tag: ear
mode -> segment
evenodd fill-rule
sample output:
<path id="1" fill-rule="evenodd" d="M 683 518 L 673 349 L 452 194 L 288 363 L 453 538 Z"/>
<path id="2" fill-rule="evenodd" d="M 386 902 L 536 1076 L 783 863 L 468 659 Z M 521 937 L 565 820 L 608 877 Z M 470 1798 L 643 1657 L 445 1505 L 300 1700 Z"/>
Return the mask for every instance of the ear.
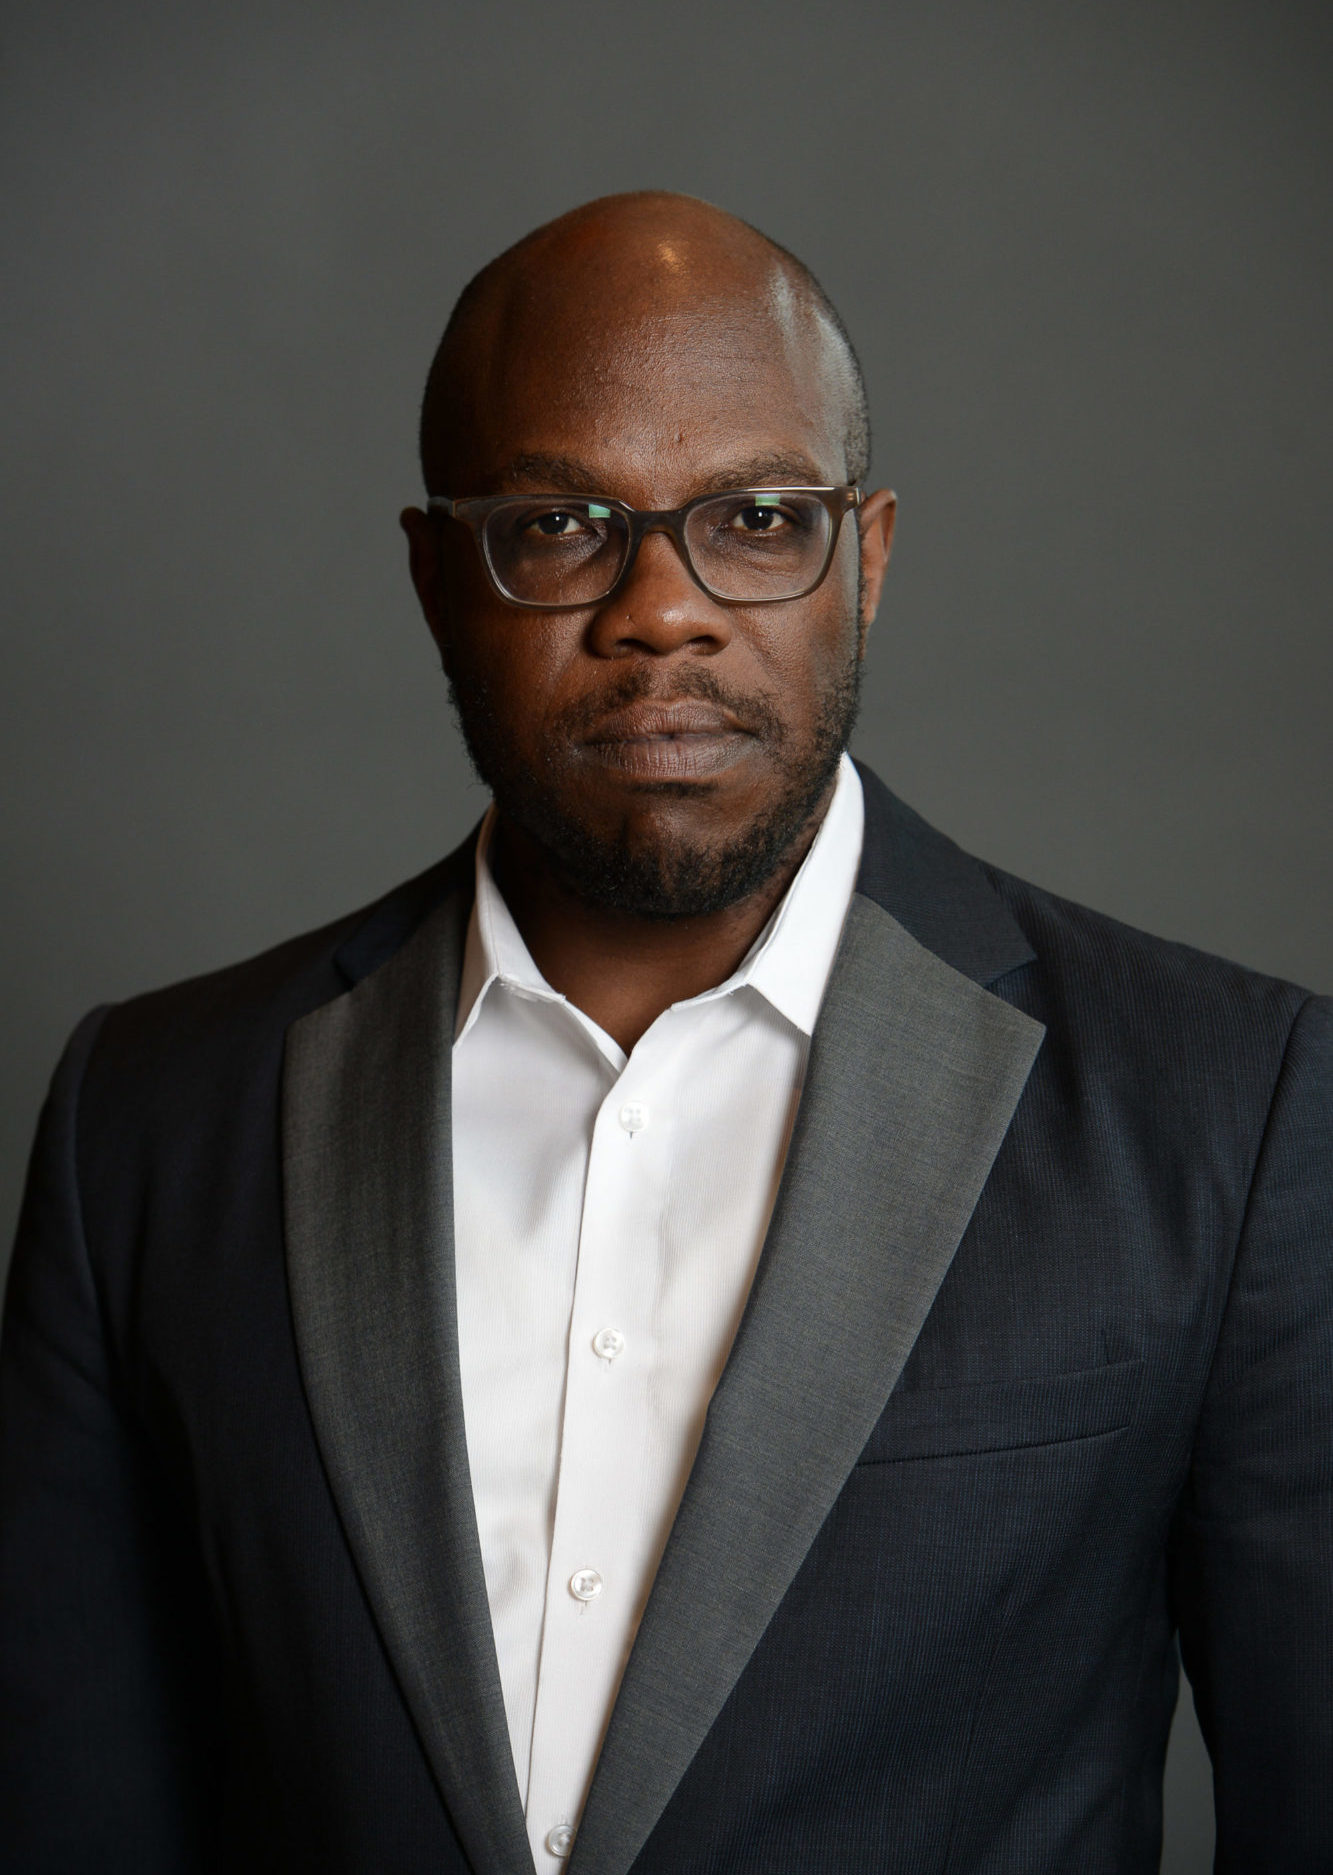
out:
<path id="1" fill-rule="evenodd" d="M 439 530 L 429 515 L 419 508 L 407 507 L 400 514 L 400 524 L 408 538 L 410 574 L 425 618 L 440 654 L 442 665 L 447 675 L 449 668 L 447 618 L 442 592 Z"/>
<path id="2" fill-rule="evenodd" d="M 880 595 L 891 552 L 896 514 L 896 496 L 891 490 L 881 489 L 870 494 L 856 513 L 860 540 L 862 588 L 859 653 L 863 658 L 870 626 L 876 617 Z"/>

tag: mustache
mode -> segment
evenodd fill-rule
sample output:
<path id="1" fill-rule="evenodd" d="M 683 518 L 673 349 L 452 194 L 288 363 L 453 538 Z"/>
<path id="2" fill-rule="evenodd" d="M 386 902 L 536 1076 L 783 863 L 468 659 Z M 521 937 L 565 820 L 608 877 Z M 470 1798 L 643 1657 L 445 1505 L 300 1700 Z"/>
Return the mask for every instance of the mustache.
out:
<path id="1" fill-rule="evenodd" d="M 665 706 L 687 702 L 704 702 L 728 714 L 740 730 L 775 745 L 786 738 L 786 724 L 765 691 L 743 692 L 719 680 L 713 672 L 702 665 L 690 664 L 660 676 L 642 667 L 627 669 L 597 693 L 572 704 L 557 717 L 555 727 L 572 742 L 590 740 L 603 722 L 634 704 Z"/>

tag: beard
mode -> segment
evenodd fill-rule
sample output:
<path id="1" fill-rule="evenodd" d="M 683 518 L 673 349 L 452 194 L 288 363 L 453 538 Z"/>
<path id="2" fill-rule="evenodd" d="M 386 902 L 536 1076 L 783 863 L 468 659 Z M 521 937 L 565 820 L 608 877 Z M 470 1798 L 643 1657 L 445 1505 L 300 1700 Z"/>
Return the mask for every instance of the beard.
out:
<path id="1" fill-rule="evenodd" d="M 556 725 L 562 743 L 573 742 L 597 715 L 642 700 L 697 698 L 731 710 L 768 749 L 780 783 L 757 816 L 732 838 L 711 841 L 662 828 L 650 842 L 623 829 L 610 837 L 571 813 L 543 777 L 517 759 L 482 672 L 469 672 L 461 683 L 449 682 L 450 699 L 474 769 L 490 791 L 502 816 L 524 831 L 544 852 L 555 876 L 570 893 L 600 909 L 657 922 L 720 913 L 765 887 L 800 840 L 832 784 L 856 718 L 862 663 L 854 653 L 822 693 L 812 721 L 799 742 L 767 696 L 736 696 L 703 665 L 680 664 L 665 692 L 649 666 L 637 665 L 591 705 L 568 712 Z M 650 791 L 659 796 L 698 796 L 698 784 L 666 781 L 651 784 Z"/>

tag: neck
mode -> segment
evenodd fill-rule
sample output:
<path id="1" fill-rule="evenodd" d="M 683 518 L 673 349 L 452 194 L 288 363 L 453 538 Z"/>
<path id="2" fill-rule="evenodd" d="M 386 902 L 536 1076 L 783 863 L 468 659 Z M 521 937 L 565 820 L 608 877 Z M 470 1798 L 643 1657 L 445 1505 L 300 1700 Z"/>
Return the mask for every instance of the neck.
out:
<path id="1" fill-rule="evenodd" d="M 675 919 L 649 919 L 599 906 L 573 893 L 562 881 L 542 846 L 502 815 L 496 821 L 489 856 L 493 875 L 525 944 L 545 980 L 592 1019 L 628 1054 L 657 1017 L 672 1005 L 717 986 L 736 969 L 782 898 L 812 843 L 831 797 L 832 788 L 763 887 L 719 912 Z"/>

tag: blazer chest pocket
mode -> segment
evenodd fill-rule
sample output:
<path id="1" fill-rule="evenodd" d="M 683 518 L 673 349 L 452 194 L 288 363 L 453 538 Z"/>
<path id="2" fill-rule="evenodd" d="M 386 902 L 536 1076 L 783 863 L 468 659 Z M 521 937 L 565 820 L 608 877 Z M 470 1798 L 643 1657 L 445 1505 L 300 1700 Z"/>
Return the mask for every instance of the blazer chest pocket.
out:
<path id="1" fill-rule="evenodd" d="M 892 1394 L 857 1463 L 866 1465 L 1004 1451 L 1078 1441 L 1118 1431 L 1132 1420 L 1144 1365 L 1140 1358 L 1068 1373 Z"/>

